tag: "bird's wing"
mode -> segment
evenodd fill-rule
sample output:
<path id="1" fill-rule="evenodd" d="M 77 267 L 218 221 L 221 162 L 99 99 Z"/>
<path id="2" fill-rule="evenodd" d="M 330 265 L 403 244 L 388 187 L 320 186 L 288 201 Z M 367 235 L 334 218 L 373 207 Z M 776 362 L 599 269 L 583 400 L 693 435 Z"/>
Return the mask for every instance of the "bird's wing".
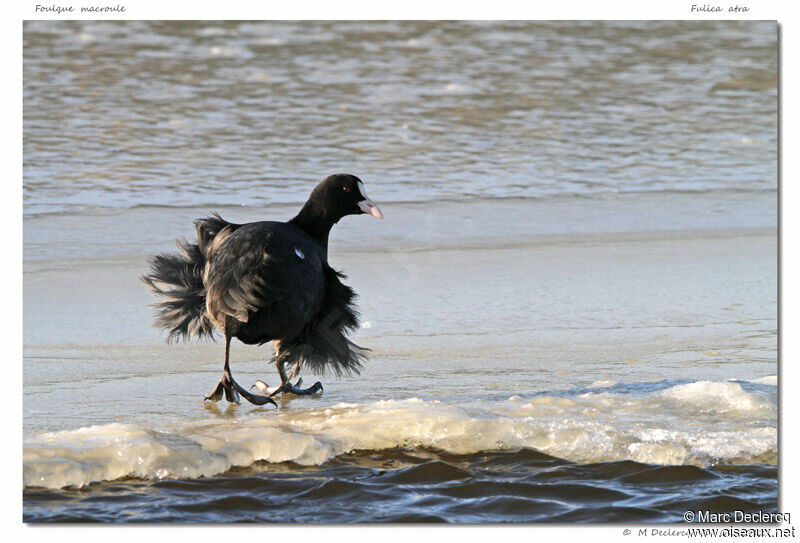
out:
<path id="1" fill-rule="evenodd" d="M 226 232 L 225 228 L 215 235 L 210 248 L 210 256 L 206 265 L 204 281 L 207 293 L 207 307 L 212 318 L 224 326 L 226 315 L 244 323 L 250 321 L 255 313 L 267 310 L 275 314 L 274 318 L 286 323 L 295 322 L 305 324 L 321 301 L 324 285 L 321 261 L 316 251 L 300 248 L 292 240 L 282 236 L 247 228 Z M 276 323 L 271 328 L 286 328 L 287 324 L 280 326 Z"/>
<path id="2" fill-rule="evenodd" d="M 213 213 L 211 217 L 208 217 L 194 221 L 197 237 L 197 244 L 198 248 L 205 259 L 209 259 L 214 250 L 220 246 L 232 233 L 243 225 L 231 223 L 222 219 L 218 213 Z"/>

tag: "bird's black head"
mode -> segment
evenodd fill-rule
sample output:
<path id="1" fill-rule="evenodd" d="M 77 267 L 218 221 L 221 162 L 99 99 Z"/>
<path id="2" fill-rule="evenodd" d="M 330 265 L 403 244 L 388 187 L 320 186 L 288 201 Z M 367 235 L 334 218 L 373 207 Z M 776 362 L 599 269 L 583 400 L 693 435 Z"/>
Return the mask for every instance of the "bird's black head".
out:
<path id="1" fill-rule="evenodd" d="M 307 203 L 314 203 L 316 209 L 320 210 L 327 218 L 335 223 L 344 216 L 364 213 L 369 214 L 377 218 L 382 218 L 383 216 L 379 208 L 367 197 L 363 182 L 358 177 L 348 174 L 334 174 L 324 179 L 312 192 Z"/>
<path id="2" fill-rule="evenodd" d="M 379 208 L 367 197 L 363 182 L 358 177 L 348 174 L 335 174 L 326 178 L 318 184 L 297 216 L 289 222 L 304 230 L 326 246 L 329 231 L 333 225 L 346 215 L 369 214 L 377 218 L 383 217 Z"/>

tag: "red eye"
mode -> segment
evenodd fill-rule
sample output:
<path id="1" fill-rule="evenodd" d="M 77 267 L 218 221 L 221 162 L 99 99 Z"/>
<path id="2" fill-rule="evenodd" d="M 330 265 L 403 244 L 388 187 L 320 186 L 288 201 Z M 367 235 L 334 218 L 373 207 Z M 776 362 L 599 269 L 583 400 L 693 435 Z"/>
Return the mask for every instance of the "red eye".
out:
<path id="1" fill-rule="evenodd" d="M 349 193 L 351 190 L 351 188 L 347 186 L 344 186 L 343 189 L 344 191 Z"/>

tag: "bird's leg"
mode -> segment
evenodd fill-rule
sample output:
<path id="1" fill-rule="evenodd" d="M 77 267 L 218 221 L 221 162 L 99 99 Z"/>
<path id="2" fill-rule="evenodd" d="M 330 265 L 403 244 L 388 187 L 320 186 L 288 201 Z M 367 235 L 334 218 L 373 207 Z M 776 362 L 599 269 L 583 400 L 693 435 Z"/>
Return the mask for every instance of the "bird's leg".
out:
<path id="1" fill-rule="evenodd" d="M 225 356 L 225 360 L 222 377 L 219 382 L 211 393 L 203 398 L 206 400 L 217 402 L 222 399 L 223 393 L 228 401 L 238 403 L 234 390 L 231 385 L 231 377 L 229 365 L 230 342 L 230 338 L 226 333 Z"/>
<path id="2" fill-rule="evenodd" d="M 270 397 L 259 395 L 254 395 L 244 389 L 233 379 L 229 365 L 229 359 L 231 338 L 227 333 L 225 337 L 226 342 L 225 347 L 225 361 L 222 378 L 213 391 L 203 399 L 217 402 L 222 398 L 223 392 L 227 401 L 239 404 L 240 395 L 255 405 L 264 405 L 268 403 L 278 406 Z"/>
<path id="3" fill-rule="evenodd" d="M 276 351 L 276 365 L 281 381 L 280 387 L 271 393 L 270 397 L 274 396 L 277 394 L 282 393 L 288 391 L 288 387 L 290 386 L 290 382 L 287 377 L 286 372 L 284 366 L 285 362 L 280 355 L 279 351 Z"/>
<path id="4" fill-rule="evenodd" d="M 301 368 L 301 364 L 300 363 L 296 363 L 293 368 L 292 372 L 288 379 L 289 382 L 293 381 L 297 377 L 299 373 Z M 295 384 L 294 386 L 298 387 L 300 386 L 302 382 L 302 378 L 300 378 Z"/>

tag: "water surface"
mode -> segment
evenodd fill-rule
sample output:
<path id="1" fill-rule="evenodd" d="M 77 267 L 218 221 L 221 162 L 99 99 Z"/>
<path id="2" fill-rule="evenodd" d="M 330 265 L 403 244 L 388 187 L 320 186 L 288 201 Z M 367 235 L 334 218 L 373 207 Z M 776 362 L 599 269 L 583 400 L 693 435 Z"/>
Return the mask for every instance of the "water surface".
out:
<path id="1" fill-rule="evenodd" d="M 497 197 L 508 198 L 652 191 L 770 190 L 777 187 L 777 25 L 769 22 L 180 22 L 67 22 L 27 21 L 24 34 L 24 201 L 26 214 L 98 206 L 302 203 L 310 185 L 331 172 L 352 171 L 367 180 L 384 202 Z"/>

